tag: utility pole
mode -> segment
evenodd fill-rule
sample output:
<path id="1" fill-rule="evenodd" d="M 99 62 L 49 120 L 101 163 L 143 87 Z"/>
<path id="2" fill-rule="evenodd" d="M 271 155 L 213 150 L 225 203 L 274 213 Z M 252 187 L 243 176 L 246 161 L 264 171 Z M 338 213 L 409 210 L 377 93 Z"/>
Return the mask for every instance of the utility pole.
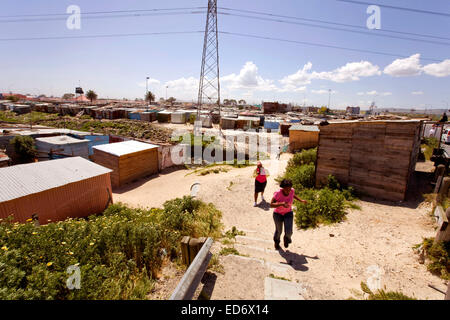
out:
<path id="1" fill-rule="evenodd" d="M 220 115 L 220 92 L 219 69 L 218 35 L 217 18 L 217 0 L 208 0 L 208 7 L 204 39 L 203 51 L 198 95 L 197 108 L 197 117 L 196 122 L 201 121 L 200 117 L 200 113 L 203 103 L 216 104 L 219 108 L 219 117 Z"/>
<path id="2" fill-rule="evenodd" d="M 328 105 L 328 109 L 330 109 L 330 105 L 331 93 L 331 89 L 329 89 L 329 98 Z"/>

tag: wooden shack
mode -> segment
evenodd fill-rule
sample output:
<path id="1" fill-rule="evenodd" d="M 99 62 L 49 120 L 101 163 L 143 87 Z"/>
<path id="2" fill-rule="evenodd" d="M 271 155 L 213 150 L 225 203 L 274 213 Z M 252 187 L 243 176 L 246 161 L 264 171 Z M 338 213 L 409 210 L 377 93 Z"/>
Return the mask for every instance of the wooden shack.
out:
<path id="1" fill-rule="evenodd" d="M 36 214 L 40 224 L 47 224 L 50 220 L 54 222 L 63 220 L 67 218 L 78 218 L 100 213 L 104 211 L 112 201 L 112 196 L 110 180 L 110 170 L 79 157 L 70 158 L 12 166 L 0 169 L 0 216 L 1 220 L 13 215 L 13 221 L 24 222 Z"/>
<path id="2" fill-rule="evenodd" d="M 289 150 L 292 152 L 304 149 L 312 148 L 317 147 L 319 140 L 319 130 L 318 126 L 294 125 L 289 128 Z"/>
<path id="3" fill-rule="evenodd" d="M 94 162 L 110 169 L 114 171 L 111 174 L 111 183 L 113 188 L 119 187 L 129 182 L 158 172 L 158 146 L 146 143 L 131 140 L 122 142 L 95 146 L 93 147 L 94 153 L 92 157 Z"/>
<path id="4" fill-rule="evenodd" d="M 354 188 L 361 193 L 375 198 L 396 201 L 405 201 L 408 186 L 414 171 L 420 147 L 420 135 L 421 121 L 349 121 L 348 122 L 336 123 L 320 126 L 319 142 L 316 169 L 316 187 L 325 183 L 329 174 L 334 175 L 341 184 Z"/>

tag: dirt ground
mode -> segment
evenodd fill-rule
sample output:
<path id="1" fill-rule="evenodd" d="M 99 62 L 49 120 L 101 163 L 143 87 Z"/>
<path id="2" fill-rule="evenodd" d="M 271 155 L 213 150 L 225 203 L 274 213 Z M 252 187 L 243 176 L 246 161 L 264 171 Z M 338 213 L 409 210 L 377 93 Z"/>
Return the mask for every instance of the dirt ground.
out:
<path id="1" fill-rule="evenodd" d="M 372 270 L 378 270 L 381 286 L 390 291 L 400 291 L 405 294 L 420 299 L 443 299 L 445 295 L 428 285 L 445 292 L 447 287 L 446 282 L 428 272 L 425 265 L 418 262 L 418 255 L 413 252 L 412 247 L 421 242 L 423 237 L 434 237 L 436 233 L 432 219 L 429 215 L 432 205 L 421 202 L 418 195 L 404 203 L 374 202 L 369 199 L 363 199 L 356 202 L 362 210 L 350 209 L 345 222 L 304 231 L 294 228 L 293 243 L 286 249 L 274 251 L 272 239 L 274 228 L 272 213 L 269 204 L 258 199 L 259 207 L 253 207 L 254 182 L 251 174 L 256 167 L 234 168 L 227 172 L 199 176 L 186 169 L 167 171 L 156 177 L 141 180 L 115 191 L 113 197 L 115 202 L 123 202 L 135 207 L 160 207 L 167 200 L 189 194 L 191 185 L 196 182 L 200 183 L 199 199 L 213 203 L 223 214 L 224 231 L 234 227 L 245 232 L 245 236 L 237 238 L 234 247 L 242 256 L 231 255 L 219 257 L 225 273 L 208 273 L 203 290 L 213 299 L 264 299 L 264 278 L 271 274 L 299 284 L 304 288 L 305 299 L 346 299 L 354 296 L 353 290 L 359 290 L 361 281 L 370 282 L 374 275 Z M 280 161 L 267 160 L 262 162 L 270 174 L 264 197 L 269 203 L 272 195 L 279 187 L 273 179 L 283 172 L 290 155 L 284 153 Z M 168 298 L 182 275 L 172 270 L 167 282 L 170 289 L 164 289 L 164 281 L 157 287 L 160 293 L 155 293 L 154 298 Z M 223 245 L 217 241 L 213 247 L 213 252 L 218 252 Z M 421 164 L 425 171 L 431 169 L 425 164 Z M 421 186 L 419 179 L 415 186 Z"/>

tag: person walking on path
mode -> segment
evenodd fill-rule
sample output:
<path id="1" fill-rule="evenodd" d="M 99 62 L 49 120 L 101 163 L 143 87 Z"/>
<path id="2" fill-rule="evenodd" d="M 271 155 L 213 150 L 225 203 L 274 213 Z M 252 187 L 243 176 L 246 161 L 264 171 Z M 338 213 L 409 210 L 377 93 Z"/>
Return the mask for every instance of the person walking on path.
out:
<path id="1" fill-rule="evenodd" d="M 255 181 L 254 203 L 254 208 L 255 206 L 256 208 L 257 204 L 258 193 L 262 193 L 261 194 L 262 201 L 264 201 L 264 197 L 263 196 L 265 188 L 267 184 L 267 178 L 268 174 L 267 170 L 263 167 L 261 162 L 259 160 L 257 163 L 257 167 L 254 173 Z"/>
<path id="2" fill-rule="evenodd" d="M 301 199 L 295 195 L 295 191 L 292 187 L 292 181 L 288 179 L 284 179 L 280 185 L 280 190 L 274 193 L 270 206 L 275 209 L 273 214 L 274 224 L 275 222 L 274 245 L 276 250 L 281 249 L 280 245 L 280 239 L 283 229 L 283 224 L 285 229 L 284 238 L 284 247 L 288 249 L 288 245 L 292 242 L 291 238 L 293 231 L 293 217 L 292 204 L 294 199 L 306 204 L 308 201 Z"/>

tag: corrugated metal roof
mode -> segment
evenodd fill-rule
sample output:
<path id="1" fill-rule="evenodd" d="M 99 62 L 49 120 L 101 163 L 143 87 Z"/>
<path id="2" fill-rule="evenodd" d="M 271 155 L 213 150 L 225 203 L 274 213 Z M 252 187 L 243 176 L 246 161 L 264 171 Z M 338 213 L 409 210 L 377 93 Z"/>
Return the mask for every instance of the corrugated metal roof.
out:
<path id="1" fill-rule="evenodd" d="M 41 162 L 19 165 L 4 168 L 0 168 L 0 202 L 8 201 L 10 200 L 62 186 L 112 172 L 111 170 L 80 157 L 67 158 Z"/>
<path id="2" fill-rule="evenodd" d="M 63 135 L 64 136 L 57 136 L 40 138 L 36 138 L 36 142 L 37 141 L 49 144 L 57 145 L 76 144 L 83 144 L 89 143 L 89 140 L 83 139 L 78 139 Z"/>
<path id="3" fill-rule="evenodd" d="M 312 131 L 316 132 L 320 131 L 318 127 L 318 126 L 299 125 L 293 125 L 288 129 L 291 130 L 308 131 Z"/>
<path id="4" fill-rule="evenodd" d="M 141 142 L 132 140 L 127 141 L 116 143 L 106 144 L 92 147 L 95 149 L 117 156 L 120 156 L 141 151 L 148 150 L 160 147 L 157 145 L 155 145 Z"/>

